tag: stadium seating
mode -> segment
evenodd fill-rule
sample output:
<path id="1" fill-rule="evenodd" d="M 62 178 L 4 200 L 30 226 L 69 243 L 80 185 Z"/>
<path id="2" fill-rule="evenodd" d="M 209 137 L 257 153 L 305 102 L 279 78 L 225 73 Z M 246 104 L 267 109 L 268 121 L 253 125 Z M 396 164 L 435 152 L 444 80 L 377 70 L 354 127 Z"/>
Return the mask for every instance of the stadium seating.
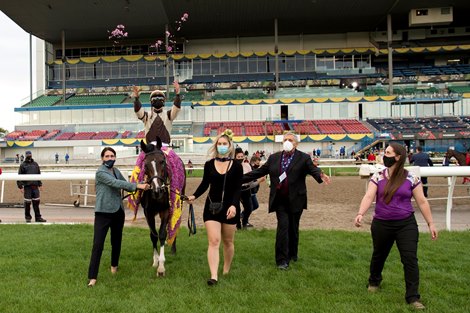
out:
<path id="1" fill-rule="evenodd" d="M 60 101 L 61 97 L 62 96 L 49 96 L 43 95 L 33 100 L 32 103 L 28 103 L 23 106 L 24 107 L 46 107 L 51 106 Z"/>
<path id="2" fill-rule="evenodd" d="M 5 137 L 7 140 L 16 140 L 21 137 L 25 134 L 26 134 L 26 131 L 14 131 L 12 132 L 7 134 Z"/>
<path id="3" fill-rule="evenodd" d="M 45 140 L 49 140 L 53 139 L 56 135 L 60 133 L 60 130 L 54 130 L 50 132 L 45 135 L 44 135 L 42 139 Z"/>
<path id="4" fill-rule="evenodd" d="M 20 136 L 19 140 L 29 141 L 32 141 L 37 140 L 47 134 L 49 132 L 46 130 L 34 130 L 24 134 L 21 138 Z"/>
<path id="5" fill-rule="evenodd" d="M 65 105 L 88 105 L 109 104 L 118 104 L 124 101 L 124 99 L 128 96 L 126 95 L 77 95 L 67 99 L 65 102 Z M 61 105 L 63 104 L 58 104 Z"/>
<path id="6" fill-rule="evenodd" d="M 57 140 L 68 140 L 74 136 L 76 134 L 73 132 L 64 132 L 60 134 L 54 139 Z"/>
<path id="7" fill-rule="evenodd" d="M 91 140 L 92 138 L 96 133 L 94 132 L 78 132 L 73 135 L 73 136 L 68 139 L 71 140 Z"/>
<path id="8" fill-rule="evenodd" d="M 397 132 L 413 134 L 420 131 L 426 131 L 449 132 L 453 133 L 463 131 L 468 131 L 470 128 L 468 117 L 461 117 L 463 118 L 449 116 L 449 117 L 419 118 L 399 118 L 377 119 L 368 119 L 367 122 L 379 131 L 382 132 Z"/>
<path id="9" fill-rule="evenodd" d="M 304 120 L 306 121 L 284 122 L 209 122 L 204 125 L 203 134 L 205 136 L 215 136 L 228 128 L 232 129 L 237 136 L 244 135 L 248 136 L 273 135 L 283 134 L 286 130 L 292 130 L 297 133 L 302 134 L 358 134 L 371 133 L 371 130 L 369 129 L 360 122 L 356 120 Z M 289 125 L 287 129 L 285 124 Z"/>
<path id="10" fill-rule="evenodd" d="M 97 132 L 94 136 L 92 136 L 93 141 L 94 140 L 109 139 L 113 139 L 117 137 L 118 133 L 117 131 L 105 131 L 101 132 Z"/>
<path id="11" fill-rule="evenodd" d="M 125 131 L 121 134 L 121 138 L 123 139 L 132 138 L 132 133 L 134 132 L 127 130 Z"/>

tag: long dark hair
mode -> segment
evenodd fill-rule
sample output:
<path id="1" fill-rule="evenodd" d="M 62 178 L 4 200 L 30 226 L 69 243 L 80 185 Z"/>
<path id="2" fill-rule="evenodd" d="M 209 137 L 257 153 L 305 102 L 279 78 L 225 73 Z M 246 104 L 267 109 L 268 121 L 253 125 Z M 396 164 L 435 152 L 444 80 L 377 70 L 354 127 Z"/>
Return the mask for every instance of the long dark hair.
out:
<path id="1" fill-rule="evenodd" d="M 400 156 L 399 160 L 395 164 L 395 168 L 391 174 L 385 187 L 384 190 L 383 198 L 386 204 L 389 204 L 393 196 L 397 190 L 403 183 L 408 175 L 408 171 L 404 169 L 404 165 L 407 157 L 406 149 L 403 145 L 393 142 L 388 145 L 392 148 L 396 155 Z"/>

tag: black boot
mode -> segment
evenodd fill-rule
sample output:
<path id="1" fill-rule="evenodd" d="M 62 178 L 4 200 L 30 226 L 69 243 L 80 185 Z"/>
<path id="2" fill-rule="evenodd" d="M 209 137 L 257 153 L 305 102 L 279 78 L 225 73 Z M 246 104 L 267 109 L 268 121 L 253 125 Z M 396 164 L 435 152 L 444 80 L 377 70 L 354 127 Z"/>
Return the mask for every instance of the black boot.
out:
<path id="1" fill-rule="evenodd" d="M 38 222 L 46 222 L 46 220 L 41 217 L 39 206 L 40 201 L 38 200 L 34 200 L 32 201 L 33 205 L 33 209 L 35 214 L 35 221 Z"/>

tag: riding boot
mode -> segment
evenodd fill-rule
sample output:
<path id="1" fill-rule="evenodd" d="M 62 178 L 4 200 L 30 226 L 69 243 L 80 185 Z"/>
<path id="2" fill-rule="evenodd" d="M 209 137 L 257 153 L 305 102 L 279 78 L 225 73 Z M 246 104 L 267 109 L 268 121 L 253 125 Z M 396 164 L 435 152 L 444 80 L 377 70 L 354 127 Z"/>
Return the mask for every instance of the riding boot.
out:
<path id="1" fill-rule="evenodd" d="M 31 206 L 31 202 L 24 201 L 26 202 L 24 202 L 25 216 L 26 222 L 30 222 L 32 218 L 31 213 L 30 215 Z"/>

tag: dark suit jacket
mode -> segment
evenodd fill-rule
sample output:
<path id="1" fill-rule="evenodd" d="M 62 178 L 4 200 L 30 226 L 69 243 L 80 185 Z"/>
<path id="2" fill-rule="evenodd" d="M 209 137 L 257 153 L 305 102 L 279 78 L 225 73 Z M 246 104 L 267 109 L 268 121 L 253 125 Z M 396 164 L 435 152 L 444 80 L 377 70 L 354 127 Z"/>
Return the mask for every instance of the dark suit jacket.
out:
<path id="1" fill-rule="evenodd" d="M 416 166 L 426 167 L 429 166 L 433 166 L 433 162 L 432 161 L 427 154 L 423 152 L 418 152 L 420 153 L 413 154 L 410 160 L 410 163 Z"/>
<path id="2" fill-rule="evenodd" d="M 307 208 L 307 200 L 306 177 L 309 173 L 318 183 L 322 183 L 321 174 L 321 170 L 313 165 L 313 163 L 309 155 L 301 151 L 295 150 L 295 154 L 286 172 L 288 181 L 290 209 L 294 212 L 298 212 Z M 271 155 L 266 162 L 259 168 L 248 173 L 243 176 L 242 183 L 248 182 L 269 174 L 271 183 L 270 187 L 269 212 L 273 212 L 277 210 L 277 203 L 274 202 L 279 182 L 279 177 L 281 174 L 281 160 L 282 152 L 278 152 Z"/>

